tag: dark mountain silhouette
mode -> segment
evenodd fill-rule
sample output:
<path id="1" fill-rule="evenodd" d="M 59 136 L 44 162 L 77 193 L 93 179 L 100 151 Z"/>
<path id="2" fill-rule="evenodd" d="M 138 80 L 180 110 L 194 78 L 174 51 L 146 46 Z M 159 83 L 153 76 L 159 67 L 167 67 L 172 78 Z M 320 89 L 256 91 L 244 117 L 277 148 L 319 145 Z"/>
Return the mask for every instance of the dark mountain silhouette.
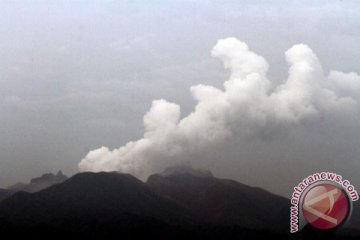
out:
<path id="1" fill-rule="evenodd" d="M 116 232 L 135 232 L 142 228 L 165 230 L 171 225 L 181 225 L 192 224 L 193 218 L 187 212 L 175 203 L 156 194 L 144 183 L 130 175 L 115 173 L 80 173 L 62 183 L 36 193 L 18 192 L 0 203 L 0 230 L 7 231 L 14 229 L 27 229 L 42 228 L 73 233 L 86 234 L 96 232 L 101 235 Z"/>
<path id="2" fill-rule="evenodd" d="M 187 173 L 182 167 L 179 171 L 173 171 L 175 174 L 156 174 L 149 177 L 147 183 L 154 191 L 174 201 L 188 209 L 198 217 L 209 224 L 224 225 L 235 225 L 255 229 L 269 229 L 279 231 L 288 231 L 289 221 L 288 215 L 289 213 L 289 200 L 285 198 L 272 194 L 262 189 L 247 186 L 232 180 L 215 178 L 210 174 L 203 174 L 203 171 L 196 173 L 194 169 Z"/>
<path id="3" fill-rule="evenodd" d="M 13 192 L 9 190 L 5 189 L 0 189 L 0 202 L 13 194 Z"/>
<path id="4" fill-rule="evenodd" d="M 14 192 L 22 191 L 31 193 L 40 191 L 41 190 L 45 189 L 55 184 L 61 183 L 68 179 L 68 177 L 63 174 L 60 170 L 56 175 L 51 173 L 48 173 L 44 174 L 40 177 L 35 178 L 31 179 L 30 184 L 18 183 L 7 188 L 10 190 Z"/>
<path id="5" fill-rule="evenodd" d="M 71 237 L 79 239 L 227 239 L 268 239 L 273 237 L 277 239 L 311 239 L 301 234 L 293 235 L 283 232 L 284 224 L 288 226 L 288 200 L 270 193 L 258 188 L 253 188 L 231 180 L 219 179 L 203 171 L 187 170 L 183 168 L 166 170 L 166 174 L 151 176 L 146 183 L 139 180 L 128 174 L 112 173 L 80 173 L 61 183 L 35 193 L 18 192 L 0 202 L 0 232 L 4 235 L 9 235 L 13 238 L 22 237 L 35 237 L 39 239 L 65 239 Z M 345 239 L 336 235 L 330 236 L 326 235 L 326 239 Z M 318 234 L 316 239 L 321 239 L 322 234 Z"/>

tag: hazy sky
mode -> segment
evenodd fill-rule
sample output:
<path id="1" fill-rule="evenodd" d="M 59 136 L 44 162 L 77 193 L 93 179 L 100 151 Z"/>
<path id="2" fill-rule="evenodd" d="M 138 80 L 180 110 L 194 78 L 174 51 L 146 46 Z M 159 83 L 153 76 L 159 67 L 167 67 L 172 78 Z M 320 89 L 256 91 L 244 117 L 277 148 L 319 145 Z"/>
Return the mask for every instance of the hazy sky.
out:
<path id="1" fill-rule="evenodd" d="M 104 146 L 110 149 L 118 148 L 131 140 L 142 138 L 144 130 L 143 117 L 150 107 L 154 99 L 165 99 L 181 106 L 181 119 L 193 111 L 196 103 L 189 90 L 191 86 L 199 84 L 211 85 L 221 89 L 224 82 L 229 79 L 230 72 L 224 68 L 222 62 L 211 56 L 211 51 L 219 39 L 234 37 L 247 44 L 251 51 L 263 56 L 269 65 L 268 78 L 275 86 L 284 82 L 288 77 L 289 68 L 283 53 L 296 44 L 303 43 L 309 46 L 319 59 L 326 77 L 331 70 L 360 73 L 360 5 L 355 1 L 205 1 L 197 0 L 189 1 L 22 1 L 10 0 L 0 2 L 0 186 L 4 187 L 19 181 L 25 181 L 44 172 L 62 170 L 69 175 L 78 172 L 78 163 L 92 150 Z M 283 144 L 284 139 L 271 139 L 287 130 L 276 131 L 277 126 L 261 129 L 260 137 L 266 141 L 242 139 L 239 146 L 223 143 L 212 161 L 201 159 L 194 165 L 209 168 L 219 176 L 235 178 L 245 183 L 260 186 L 279 193 L 289 193 L 293 185 L 312 172 L 324 169 L 341 173 L 360 188 L 358 144 L 360 139 L 358 106 L 348 118 L 339 120 L 330 115 L 321 115 L 319 119 L 325 119 L 320 129 L 317 122 L 308 124 L 300 121 L 296 126 L 285 126 L 294 129 L 289 133 L 297 142 L 287 145 Z M 205 157 L 198 152 L 186 159 Z M 319 130 L 316 134 L 308 135 L 312 128 Z M 236 149 L 246 148 L 241 156 Z"/>

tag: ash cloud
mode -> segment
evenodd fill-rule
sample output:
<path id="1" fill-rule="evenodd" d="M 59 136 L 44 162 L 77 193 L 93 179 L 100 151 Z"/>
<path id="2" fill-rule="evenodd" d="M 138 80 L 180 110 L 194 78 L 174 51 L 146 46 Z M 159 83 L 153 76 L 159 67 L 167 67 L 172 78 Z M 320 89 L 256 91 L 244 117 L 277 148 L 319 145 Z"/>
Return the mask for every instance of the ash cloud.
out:
<path id="1" fill-rule="evenodd" d="M 285 52 L 285 57 L 289 67 L 288 79 L 277 85 L 266 76 L 270 66 L 263 57 L 250 50 L 247 44 L 235 38 L 226 38 L 218 41 L 211 51 L 212 56 L 222 60 L 225 69 L 230 71 L 229 79 L 224 82 L 223 89 L 208 85 L 194 85 L 190 90 L 196 104 L 193 111 L 187 116 L 181 118 L 180 106 L 162 99 L 153 101 L 150 109 L 143 117 L 145 131 L 142 139 L 129 142 L 125 145 L 113 150 L 103 147 L 90 151 L 78 165 L 80 171 L 119 171 L 129 173 L 144 179 L 150 174 L 162 170 L 168 166 L 188 161 L 195 166 L 205 167 L 224 175 L 235 175 L 240 168 L 249 182 L 260 185 L 266 185 L 265 179 L 258 176 L 262 174 L 268 177 L 275 173 L 280 177 L 290 178 L 293 173 L 284 170 L 283 166 L 293 164 L 295 168 L 301 168 L 303 172 L 310 172 L 320 168 L 321 163 L 326 162 L 330 164 L 340 151 L 352 151 L 358 135 L 352 130 L 359 127 L 359 103 L 360 76 L 355 72 L 347 73 L 336 71 L 325 74 L 317 56 L 306 44 L 297 44 Z M 265 169 L 274 165 L 279 165 L 270 172 Z M 351 154 L 347 161 L 354 163 L 354 158 Z M 250 172 L 259 166 L 255 175 Z"/>

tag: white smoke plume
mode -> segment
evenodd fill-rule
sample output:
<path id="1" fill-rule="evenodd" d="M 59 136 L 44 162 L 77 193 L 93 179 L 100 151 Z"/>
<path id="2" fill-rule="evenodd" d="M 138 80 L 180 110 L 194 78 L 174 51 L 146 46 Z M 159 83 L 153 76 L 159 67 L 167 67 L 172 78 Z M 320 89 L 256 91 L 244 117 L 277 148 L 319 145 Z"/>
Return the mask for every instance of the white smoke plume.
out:
<path id="1" fill-rule="evenodd" d="M 226 38 L 218 41 L 211 51 L 212 56 L 220 59 L 231 74 L 222 89 L 206 85 L 191 86 L 192 97 L 197 101 L 194 111 L 180 120 L 180 106 L 162 99 L 153 101 L 150 110 L 143 116 L 145 131 L 143 138 L 129 142 L 118 149 L 110 150 L 104 147 L 90 151 L 79 164 L 80 171 L 119 171 L 133 174 L 143 179 L 153 172 L 160 171 L 168 166 L 187 161 L 200 165 L 206 165 L 210 168 L 225 164 L 231 164 L 237 169 L 253 158 L 261 162 L 261 158 L 283 158 L 284 161 L 273 164 L 285 164 L 295 158 L 299 158 L 299 152 L 305 152 L 309 145 L 320 143 L 319 147 L 327 147 L 320 144 L 324 139 L 320 132 L 324 129 L 339 128 L 345 125 L 350 129 L 353 123 L 349 123 L 349 119 L 359 118 L 359 106 L 360 76 L 355 73 L 347 73 L 332 71 L 326 76 L 317 57 L 307 45 L 299 44 L 290 48 L 285 54 L 289 69 L 288 79 L 279 85 L 274 85 L 267 77 L 269 65 L 263 57 L 251 51 L 247 45 L 235 38 Z M 322 151 L 313 154 L 314 159 L 320 156 Z M 330 142 L 328 147 L 332 148 L 334 143 Z M 272 166 L 268 161 L 264 166 Z M 297 136 L 303 140 L 296 140 Z M 217 166 L 214 162 L 221 162 Z M 309 156 L 304 153 L 304 158 Z"/>

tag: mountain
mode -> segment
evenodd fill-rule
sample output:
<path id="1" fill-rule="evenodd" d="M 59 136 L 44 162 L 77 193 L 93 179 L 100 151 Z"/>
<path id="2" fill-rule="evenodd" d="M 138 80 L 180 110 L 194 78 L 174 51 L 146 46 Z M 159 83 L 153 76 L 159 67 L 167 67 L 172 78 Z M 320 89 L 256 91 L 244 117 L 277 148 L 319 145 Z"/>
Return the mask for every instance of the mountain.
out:
<path id="1" fill-rule="evenodd" d="M 105 235 L 120 231 L 135 234 L 140 229 L 161 229 L 166 230 L 171 225 L 181 225 L 192 224 L 193 218 L 187 212 L 175 203 L 156 194 L 144 183 L 130 175 L 115 173 L 80 173 L 60 184 L 55 185 L 39 192 L 33 193 L 18 192 L 0 203 L 0 231 L 5 231 L 15 232 L 19 229 L 38 229 L 65 232 L 84 234 L 96 232 L 101 235 Z"/>
<path id="2" fill-rule="evenodd" d="M 155 192 L 176 202 L 196 215 L 196 217 L 209 224 L 233 226 L 235 225 L 253 229 L 269 229 L 283 232 L 288 231 L 289 221 L 289 200 L 285 198 L 272 194 L 262 189 L 258 188 L 250 187 L 232 180 L 215 178 L 212 174 L 204 174 L 203 170 L 197 173 L 193 169 L 189 172 L 183 171 L 186 169 L 180 169 L 180 171 L 173 171 L 174 174 L 156 174 L 149 177 L 147 183 Z"/>
<path id="3" fill-rule="evenodd" d="M 0 202 L 13 194 L 13 192 L 9 190 L 5 189 L 0 189 Z"/>
<path id="4" fill-rule="evenodd" d="M 205 178 L 209 178 L 213 177 L 213 175 L 210 171 L 199 169 L 195 169 L 190 166 L 184 165 L 177 165 L 166 168 L 162 173 L 159 173 L 159 175 L 163 177 L 182 175 L 185 174 L 185 173 L 196 177 Z"/>
<path id="5" fill-rule="evenodd" d="M 55 184 L 61 183 L 68 179 L 62 172 L 63 171 L 59 171 L 56 175 L 51 173 L 48 173 L 44 174 L 40 177 L 35 178 L 31 179 L 30 184 L 18 183 L 7 188 L 10 190 L 14 192 L 22 191 L 32 193 L 45 189 Z"/>
<path id="6" fill-rule="evenodd" d="M 145 183 L 128 174 L 113 173 L 80 173 L 60 183 L 35 193 L 18 192 L 0 202 L 0 233 L 13 238 L 60 239 L 76 238 L 81 239 L 103 239 L 107 240 L 118 239 L 229 239 L 309 239 L 315 234 L 311 233 L 304 238 L 303 234 L 290 235 L 286 232 L 282 232 L 288 225 L 288 200 L 270 193 L 261 189 L 247 186 L 232 180 L 220 179 L 205 171 L 184 169 L 174 169 L 166 170 L 166 174 L 160 174 L 152 175 Z M 344 239 L 343 235 L 339 237 L 326 235 L 326 239 Z M 324 239 L 317 233 L 317 239 Z"/>

